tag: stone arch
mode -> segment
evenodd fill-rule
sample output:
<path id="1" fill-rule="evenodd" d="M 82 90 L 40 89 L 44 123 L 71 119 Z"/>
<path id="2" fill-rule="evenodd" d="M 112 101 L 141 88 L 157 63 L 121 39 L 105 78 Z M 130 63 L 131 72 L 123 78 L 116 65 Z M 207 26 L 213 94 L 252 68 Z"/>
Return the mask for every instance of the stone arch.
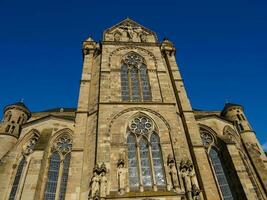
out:
<path id="1" fill-rule="evenodd" d="M 136 50 L 142 52 L 147 55 L 154 61 L 155 67 L 156 69 L 157 67 L 157 60 L 154 54 L 151 52 L 143 48 L 134 46 L 128 46 L 126 47 L 121 47 L 117 49 L 116 49 L 110 53 L 109 58 L 108 64 L 110 69 L 111 69 L 112 57 L 116 55 L 119 52 L 125 50 L 130 50 L 130 52 L 132 52 L 139 53 L 133 50 Z M 141 56 L 143 57 L 142 54 Z"/>
<path id="2" fill-rule="evenodd" d="M 214 143 L 217 147 L 218 142 L 217 137 L 217 133 L 211 128 L 210 127 L 203 124 L 199 124 L 200 133 L 202 132 L 200 131 L 205 131 L 209 133 L 213 140 L 213 145 Z"/>
<path id="3" fill-rule="evenodd" d="M 37 129 L 33 129 L 31 130 L 25 134 L 23 136 L 18 142 L 16 146 L 16 150 L 20 149 L 34 136 L 38 137 L 39 139 L 40 135 L 40 133 Z"/>
<path id="4" fill-rule="evenodd" d="M 160 114 L 157 112 L 153 110 L 148 108 L 138 107 L 131 107 L 133 108 L 129 108 L 121 111 L 117 113 L 110 118 L 112 118 L 110 122 L 109 123 L 109 124 L 106 135 L 109 136 L 110 136 L 110 132 L 113 124 L 115 120 L 121 116 L 122 115 L 128 112 L 137 111 L 142 112 L 140 111 L 145 111 L 153 114 L 161 119 L 162 121 L 166 126 L 168 130 L 168 131 L 170 135 L 171 129 L 171 128 L 169 124 L 165 118 Z M 152 118 L 152 119 L 154 122 L 156 121 Z M 150 118 L 152 117 L 150 116 L 149 116 Z"/>

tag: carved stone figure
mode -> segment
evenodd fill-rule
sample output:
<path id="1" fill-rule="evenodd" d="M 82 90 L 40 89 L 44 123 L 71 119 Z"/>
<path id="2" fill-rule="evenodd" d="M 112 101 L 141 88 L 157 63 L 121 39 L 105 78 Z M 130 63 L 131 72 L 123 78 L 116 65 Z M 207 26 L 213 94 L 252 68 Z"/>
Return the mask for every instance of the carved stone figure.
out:
<path id="1" fill-rule="evenodd" d="M 169 172 L 172 184 L 172 188 L 167 188 L 170 189 L 168 190 L 173 189 L 178 192 L 178 188 L 179 184 L 177 172 L 175 165 L 175 161 L 173 157 L 171 157 L 173 156 L 169 154 L 168 156 L 168 160 L 167 163 L 169 167 Z"/>
<path id="2" fill-rule="evenodd" d="M 32 137 L 28 143 L 23 149 L 22 154 L 25 156 L 27 156 L 31 154 L 32 152 L 33 154 L 34 147 L 36 144 L 38 140 L 38 138 L 39 137 L 35 136 L 33 137 Z"/>
<path id="3" fill-rule="evenodd" d="M 98 172 L 94 172 L 93 176 L 91 180 L 90 187 L 91 187 L 90 196 L 92 198 L 96 198 L 94 197 L 99 196 L 100 184 L 100 178 L 98 174 L 96 173 Z"/>
<path id="4" fill-rule="evenodd" d="M 141 42 L 147 42 L 147 37 L 143 32 L 141 35 L 140 33 L 140 38 Z"/>
<path id="5" fill-rule="evenodd" d="M 106 176 L 106 172 L 102 172 L 101 174 L 100 181 L 100 197 L 103 198 L 101 197 L 106 197 L 106 196 L 108 193 L 108 181 Z"/>
<path id="6" fill-rule="evenodd" d="M 121 34 L 118 32 L 117 31 L 114 35 L 114 41 L 120 41 L 121 39 Z"/>
<path id="7" fill-rule="evenodd" d="M 118 183 L 118 189 L 120 194 L 123 194 L 125 191 L 125 185 L 126 173 L 125 164 L 123 159 L 120 159 L 117 164 L 118 169 L 117 173 Z"/>

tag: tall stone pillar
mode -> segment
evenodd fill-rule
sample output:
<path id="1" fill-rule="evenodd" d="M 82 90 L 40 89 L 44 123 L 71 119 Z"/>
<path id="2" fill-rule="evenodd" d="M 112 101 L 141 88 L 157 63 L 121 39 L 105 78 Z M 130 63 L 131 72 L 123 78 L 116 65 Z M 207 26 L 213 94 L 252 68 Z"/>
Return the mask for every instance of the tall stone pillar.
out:
<path id="1" fill-rule="evenodd" d="M 198 125 L 197 125 L 192 108 L 186 93 L 179 69 L 176 62 L 175 55 L 175 48 L 169 40 L 165 39 L 161 45 L 161 49 L 167 65 L 173 88 L 174 88 L 177 105 L 179 109 L 179 113 L 181 117 L 188 142 L 190 151 L 195 169 L 198 181 L 200 186 L 200 190 L 206 192 L 203 192 L 203 197 L 206 199 L 220 199 L 219 191 L 218 191 L 209 163 L 206 153 L 201 141 Z"/>

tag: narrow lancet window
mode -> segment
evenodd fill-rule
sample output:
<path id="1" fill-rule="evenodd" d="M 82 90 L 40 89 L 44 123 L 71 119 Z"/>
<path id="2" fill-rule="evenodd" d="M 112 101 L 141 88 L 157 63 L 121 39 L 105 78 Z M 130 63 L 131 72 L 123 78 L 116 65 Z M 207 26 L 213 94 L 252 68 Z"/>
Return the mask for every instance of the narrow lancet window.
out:
<path id="1" fill-rule="evenodd" d="M 162 163 L 163 163 L 162 159 L 162 155 L 160 145 L 159 138 L 157 134 L 155 133 L 154 132 L 151 136 L 150 140 L 151 144 L 152 155 L 153 161 L 153 166 L 154 168 L 156 181 L 157 185 L 163 186 L 165 185 L 164 172 Z"/>
<path id="2" fill-rule="evenodd" d="M 134 135 L 132 134 L 131 133 L 128 137 L 127 141 L 128 145 L 128 161 L 129 179 L 129 183 L 130 187 L 138 187 L 139 185 L 137 162 L 136 151 L 136 140 Z"/>
<path id="3" fill-rule="evenodd" d="M 47 184 L 46 183 L 45 194 L 44 199 L 47 200 L 51 200 L 55 199 L 56 195 L 57 186 L 59 173 L 60 165 L 60 155 L 56 152 L 54 153 L 53 153 L 50 159 L 48 175 Z"/>
<path id="4" fill-rule="evenodd" d="M 142 181 L 144 186 L 150 186 L 152 185 L 151 176 L 150 163 L 149 154 L 148 143 L 146 139 L 142 137 L 139 144 L 140 148 L 140 159 L 141 163 Z"/>
<path id="5" fill-rule="evenodd" d="M 18 166 L 14 181 L 12 187 L 11 192 L 9 198 L 9 200 L 14 200 L 16 199 L 16 195 L 19 185 L 23 170 L 26 163 L 26 161 L 25 157 L 23 157 Z"/>
<path id="6" fill-rule="evenodd" d="M 231 192 L 230 187 L 227 180 L 225 173 L 223 169 L 221 161 L 217 151 L 213 148 L 211 148 L 209 154 L 215 172 L 222 194 L 224 200 L 232 200 L 234 199 Z"/>

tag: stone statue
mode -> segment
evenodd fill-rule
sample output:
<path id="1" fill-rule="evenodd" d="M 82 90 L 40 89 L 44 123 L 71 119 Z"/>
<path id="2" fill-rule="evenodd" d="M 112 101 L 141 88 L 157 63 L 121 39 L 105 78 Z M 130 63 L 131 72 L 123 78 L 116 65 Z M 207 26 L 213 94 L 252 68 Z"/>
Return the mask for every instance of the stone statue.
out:
<path id="1" fill-rule="evenodd" d="M 172 188 L 167 188 L 170 189 L 168 190 L 173 189 L 178 192 L 178 188 L 179 184 L 177 172 L 175 165 L 175 161 L 173 157 L 171 157 L 173 156 L 169 154 L 168 157 L 168 161 L 167 163 L 169 167 L 169 173 L 171 178 Z"/>
<path id="2" fill-rule="evenodd" d="M 120 194 L 124 194 L 125 190 L 125 185 L 126 173 L 125 164 L 123 159 L 120 159 L 117 164 L 118 169 L 117 173 L 118 183 L 118 190 Z"/>
<path id="3" fill-rule="evenodd" d="M 91 180 L 90 185 L 91 188 L 90 195 L 91 198 L 94 198 L 99 195 L 100 185 L 100 180 L 99 176 L 96 171 L 95 171 Z"/>
<path id="4" fill-rule="evenodd" d="M 106 197 L 106 196 L 108 193 L 108 181 L 106 176 L 106 172 L 102 172 L 101 174 L 100 181 L 100 197 L 103 198 L 101 197 Z"/>

